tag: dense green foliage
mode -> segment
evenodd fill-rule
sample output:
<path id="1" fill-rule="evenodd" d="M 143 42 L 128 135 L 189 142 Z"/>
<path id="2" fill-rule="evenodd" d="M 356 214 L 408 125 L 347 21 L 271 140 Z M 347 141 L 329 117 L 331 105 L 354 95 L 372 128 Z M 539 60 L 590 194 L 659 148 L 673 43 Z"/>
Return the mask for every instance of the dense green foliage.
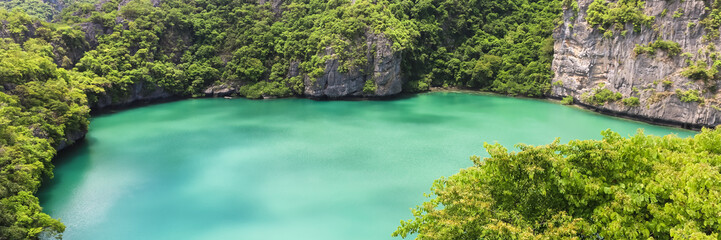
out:
<path id="1" fill-rule="evenodd" d="M 85 92 L 98 90 L 88 83 L 89 79 L 75 72 L 59 68 L 53 60 L 53 53 L 59 52 L 41 37 L 28 39 L 21 45 L 9 39 L 0 39 L 0 96 L 0 239 L 13 239 L 36 238 L 41 231 L 62 232 L 65 226 L 41 212 L 37 198 L 32 195 L 38 189 L 42 177 L 52 177 L 53 166 L 50 162 L 55 153 L 55 146 L 69 143 L 68 135 L 83 133 L 87 128 L 89 113 Z M 27 17 L 18 13 L 7 13 L 0 9 L 0 17 L 7 19 Z M 44 37 L 53 36 L 51 31 Z"/>
<path id="2" fill-rule="evenodd" d="M 676 89 L 676 94 L 679 99 L 683 102 L 695 102 L 702 103 L 705 101 L 704 100 L 700 95 L 698 91 L 699 90 L 691 90 L 681 91 L 680 89 Z"/>
<path id="3" fill-rule="evenodd" d="M 80 73 L 57 67 L 63 64 L 63 59 L 69 62 L 69 52 L 62 48 L 81 48 L 85 44 L 81 32 L 77 29 L 42 22 L 38 19 L 18 11 L 8 12 L 0 8 L 0 21 L 5 23 L 1 27 L 12 34 L 13 39 L 5 38 L 0 39 L 0 239 L 35 239 L 43 231 L 49 234 L 59 233 L 64 230 L 63 224 L 43 213 L 34 194 L 40 186 L 43 177 L 52 177 L 53 166 L 50 162 L 56 151 L 54 147 L 71 143 L 70 135 L 84 134 L 87 129 L 89 110 L 86 94 L 103 91 L 92 79 Z"/>
<path id="4" fill-rule="evenodd" d="M 44 0 L 5 0 L 0 2 L 0 8 L 8 10 L 21 10 L 31 16 L 36 17 L 43 20 L 56 20 L 55 18 L 60 15 L 61 9 L 65 6 L 77 6 L 74 4 L 87 3 L 85 4 L 95 2 L 95 0 L 54 0 L 50 1 Z"/>
<path id="5" fill-rule="evenodd" d="M 634 54 L 639 55 L 644 54 L 655 55 L 657 50 L 662 50 L 666 52 L 670 57 L 675 56 L 681 53 L 681 49 L 679 44 L 675 42 L 671 41 L 657 40 L 647 45 L 637 45 L 634 49 Z"/>
<path id="6" fill-rule="evenodd" d="M 638 97 L 627 97 L 629 98 L 624 98 L 622 101 L 623 104 L 627 106 L 632 107 L 638 106 L 640 105 L 640 101 Z"/>
<path id="7" fill-rule="evenodd" d="M 431 189 L 435 197 L 413 210 L 415 218 L 404 222 L 393 235 L 405 237 L 416 232 L 416 239 L 559 239 L 563 238 L 586 239 L 718 239 L 721 229 L 721 205 L 716 204 L 721 196 L 721 129 L 711 130 L 706 129 L 694 137 L 683 139 L 673 136 L 657 137 L 640 133 L 628 139 L 608 130 L 603 132 L 603 140 L 574 140 L 562 145 L 558 140 L 544 146 L 518 145 L 520 152 L 510 152 L 498 144 L 484 144 L 491 157 L 482 160 L 475 156 L 471 158 L 475 166 L 465 169 L 453 176 L 437 180 Z"/>
<path id="8" fill-rule="evenodd" d="M 606 88 L 604 84 L 600 84 L 600 85 L 593 89 L 593 91 L 582 94 L 581 99 L 585 102 L 590 103 L 596 105 L 603 105 L 607 102 L 612 102 L 617 101 L 622 99 L 622 93 L 614 92 Z"/>
<path id="9" fill-rule="evenodd" d="M 57 10 L 50 5 L 41 0 L 11 0 L 9 1 L 0 1 L 0 8 L 5 9 L 19 9 L 32 16 L 47 20 L 51 20 L 56 13 L 57 15 Z"/>
<path id="10" fill-rule="evenodd" d="M 400 13 L 400 19 L 413 19 L 420 36 L 404 55 L 404 68 L 409 81 L 404 87 L 409 91 L 425 90 L 430 86 L 451 86 L 489 90 L 501 93 L 514 95 L 543 96 L 550 88 L 550 79 L 552 75 L 550 64 L 552 59 L 553 45 L 551 34 L 561 9 L 560 1 L 468 1 L 434 0 L 432 1 L 419 1 L 413 5 L 411 1 L 404 1 L 398 5 L 398 9 L 408 9 Z"/>
<path id="11" fill-rule="evenodd" d="M 575 99 L 571 96 L 568 96 L 564 97 L 561 101 L 561 103 L 564 105 L 569 105 L 573 104 L 574 100 Z"/>
<path id="12" fill-rule="evenodd" d="M 721 64 L 721 61 L 715 61 L 713 65 L 709 68 L 707 63 L 703 60 L 699 60 L 692 64 L 683 69 L 682 73 L 680 74 L 691 79 L 696 80 L 708 81 L 717 79 L 717 75 L 719 71 L 718 69 Z"/>
<path id="13" fill-rule="evenodd" d="M 614 29 L 623 30 L 627 22 L 633 24 L 635 31 L 640 31 L 642 26 L 650 27 L 656 17 L 648 16 L 643 13 L 644 1 L 634 0 L 621 0 L 614 3 L 609 3 L 604 0 L 595 0 L 588 6 L 586 20 L 591 26 L 598 27 L 601 31 Z"/>

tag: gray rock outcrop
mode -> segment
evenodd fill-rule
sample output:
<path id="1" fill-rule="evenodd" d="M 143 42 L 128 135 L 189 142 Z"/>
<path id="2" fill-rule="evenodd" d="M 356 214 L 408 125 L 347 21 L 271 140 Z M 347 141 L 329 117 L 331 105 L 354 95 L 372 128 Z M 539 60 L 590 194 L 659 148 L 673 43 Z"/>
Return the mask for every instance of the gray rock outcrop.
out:
<path id="1" fill-rule="evenodd" d="M 687 61 L 707 61 L 711 67 L 712 63 L 708 56 L 710 42 L 721 47 L 721 39 L 717 38 L 705 42 L 704 37 L 707 33 L 699 22 L 709 13 L 702 0 L 676 1 L 654 0 L 647 1 L 644 10 L 645 15 L 656 17 L 652 27 L 642 27 L 640 31 L 634 32 L 632 24 L 625 24 L 625 36 L 619 31 L 614 31 L 613 37 L 605 38 L 600 30 L 591 27 L 586 20 L 586 10 L 593 0 L 579 0 L 578 16 L 574 18 L 575 10 L 565 9 L 563 15 L 563 24 L 554 31 L 555 42 L 552 69 L 555 73 L 551 93 L 552 97 L 560 98 L 570 96 L 585 105 L 603 112 L 628 116 L 652 122 L 672 124 L 695 128 L 721 124 L 720 98 L 718 93 L 708 89 L 718 88 L 718 81 L 710 84 L 700 81 L 695 81 L 680 74 L 687 65 Z M 584 100 L 584 94 L 589 95 L 599 88 L 605 88 L 621 94 L 624 98 L 638 97 L 641 103 L 637 106 L 627 106 L 618 101 L 597 105 Z M 661 50 L 656 51 L 656 55 L 634 53 L 635 44 L 648 44 L 658 39 L 677 42 L 685 54 L 672 56 Z M 704 99 L 703 103 L 681 101 L 676 91 L 697 90 Z M 679 16 L 673 17 L 678 12 L 684 12 Z"/>
<path id="2" fill-rule="evenodd" d="M 395 95 L 401 92 L 402 88 L 401 65 L 402 57 L 399 52 L 393 51 L 392 46 L 392 42 L 382 34 L 378 34 L 368 31 L 365 35 L 365 42 L 360 44 L 366 44 L 365 65 L 353 67 L 342 73 L 338 67 L 342 64 L 335 53 L 336 49 L 327 48 L 325 55 L 331 57 L 326 62 L 325 68 L 323 74 L 317 78 L 313 78 L 307 75 L 303 78 L 305 87 L 304 94 L 310 97 L 318 98 L 363 97 L 379 97 Z M 368 80 L 373 87 L 364 89 Z M 295 72 L 292 65 L 290 72 Z"/>
<path id="3" fill-rule="evenodd" d="M 113 97 L 112 94 L 104 93 L 96 96 L 98 100 L 90 104 L 90 108 L 99 109 L 110 107 L 116 107 L 123 106 L 143 101 L 148 101 L 164 99 L 173 97 L 173 94 L 153 84 L 148 84 L 142 81 L 138 81 L 133 84 L 128 86 L 126 92 L 122 95 Z"/>
<path id="4" fill-rule="evenodd" d="M 229 84 L 222 84 L 218 85 L 214 85 L 208 88 L 204 91 L 204 94 L 208 97 L 224 97 L 229 96 L 237 92 L 237 89 L 228 85 Z"/>

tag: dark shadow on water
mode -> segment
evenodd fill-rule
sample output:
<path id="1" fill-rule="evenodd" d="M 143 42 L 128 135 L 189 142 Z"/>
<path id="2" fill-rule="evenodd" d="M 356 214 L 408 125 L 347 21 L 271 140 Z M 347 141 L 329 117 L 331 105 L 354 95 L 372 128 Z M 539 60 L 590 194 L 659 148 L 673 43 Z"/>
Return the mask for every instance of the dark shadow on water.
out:
<path id="1" fill-rule="evenodd" d="M 78 154 L 83 151 L 87 151 L 88 146 L 98 140 L 86 136 L 65 148 L 59 151 L 53 159 L 52 162 L 56 168 L 64 164 L 68 163 L 70 158 L 67 156 L 74 156 Z"/>
<path id="2" fill-rule="evenodd" d="M 51 197 L 50 190 L 56 188 L 60 184 L 67 180 L 78 180 L 82 176 L 58 176 L 59 171 L 56 169 L 67 167 L 75 167 L 78 172 L 82 172 L 86 171 L 89 165 L 89 160 L 87 152 L 89 151 L 89 146 L 97 140 L 87 137 L 78 141 L 66 148 L 58 152 L 58 153 L 52 160 L 54 167 L 53 171 L 55 174 L 54 178 L 45 177 L 42 179 L 42 183 L 36 195 L 40 200 L 41 204 L 49 201 Z M 87 156 L 81 158 L 77 156 Z"/>
<path id="3" fill-rule="evenodd" d="M 101 109 L 95 108 L 90 109 L 92 117 L 95 117 L 117 113 L 125 110 L 148 106 L 157 105 L 192 99 L 222 99 L 218 97 L 209 97 L 193 98 L 185 96 L 174 96 L 174 97 L 154 99 L 145 100 L 132 102 L 132 103 L 110 106 Z M 248 99 L 253 100 L 261 101 L 266 100 L 287 99 L 291 99 L 295 98 L 300 99 L 307 99 L 319 101 L 391 101 L 409 99 L 416 97 L 420 94 L 418 93 L 397 93 L 399 94 L 389 96 L 369 97 L 340 97 L 336 98 L 328 97 L 313 97 L 309 96 L 305 97 L 278 98 L 260 99 Z M 242 97 L 236 97 L 232 99 L 247 99 Z"/>
<path id="4" fill-rule="evenodd" d="M 170 97 L 168 98 L 152 99 L 148 100 L 136 101 L 131 103 L 111 106 L 105 107 L 100 109 L 96 108 L 91 108 L 91 116 L 95 117 L 112 114 L 126 110 L 135 108 L 168 103 L 180 101 L 194 98 L 182 97 Z"/>
<path id="5" fill-rule="evenodd" d="M 403 100 L 418 97 L 419 93 L 399 93 L 395 95 L 385 96 L 367 97 L 361 96 L 355 97 L 351 96 L 341 97 L 316 97 L 308 96 L 307 99 L 319 101 L 388 101 Z"/>

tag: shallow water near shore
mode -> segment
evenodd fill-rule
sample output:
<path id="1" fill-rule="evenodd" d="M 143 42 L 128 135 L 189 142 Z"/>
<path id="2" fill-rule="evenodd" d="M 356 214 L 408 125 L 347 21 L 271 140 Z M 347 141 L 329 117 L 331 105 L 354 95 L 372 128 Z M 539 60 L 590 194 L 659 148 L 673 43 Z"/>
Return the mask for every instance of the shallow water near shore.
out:
<path id="1" fill-rule="evenodd" d="M 352 240 L 389 239 L 401 220 L 412 218 L 410 208 L 424 201 L 433 180 L 471 166 L 470 155 L 488 156 L 482 146 L 483 142 L 498 142 L 510 148 L 517 143 L 537 145 L 551 143 L 557 136 L 564 143 L 574 139 L 600 139 L 600 132 L 609 128 L 629 137 L 642 127 L 646 134 L 663 135 L 673 133 L 685 138 L 696 132 L 680 129 L 663 127 L 601 115 L 544 101 L 479 94 L 434 92 L 392 101 L 316 101 L 305 99 L 248 100 L 244 99 L 194 99 L 160 104 L 94 117 L 85 141 L 60 154 L 56 160 L 55 178 L 45 182 L 38 196 L 46 212 L 66 225 L 65 239 L 233 239 L 256 240 L 303 239 L 325 240 L 348 239 Z"/>

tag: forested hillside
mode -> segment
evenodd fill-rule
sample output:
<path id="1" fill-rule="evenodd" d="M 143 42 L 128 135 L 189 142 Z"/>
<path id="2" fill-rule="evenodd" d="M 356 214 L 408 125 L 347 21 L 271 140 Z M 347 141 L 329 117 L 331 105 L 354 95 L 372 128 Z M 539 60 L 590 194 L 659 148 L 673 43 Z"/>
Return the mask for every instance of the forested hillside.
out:
<path id="1" fill-rule="evenodd" d="M 64 227 L 60 222 L 43 213 L 34 194 L 44 178 L 52 177 L 52 159 L 56 151 L 81 138 L 87 130 L 90 109 L 121 105 L 136 101 L 172 97 L 237 96 L 252 98 L 300 96 L 321 98 L 390 96 L 402 92 L 422 92 L 434 87 L 451 87 L 498 92 L 503 94 L 542 97 L 549 93 L 553 76 L 551 69 L 554 50 L 553 30 L 561 23 L 562 9 L 577 9 L 575 1 L 541 0 L 482 1 L 478 0 L 259 0 L 89 0 L 65 1 L 13 0 L 0 2 L 0 221 L 0 239 L 35 239 L 42 234 L 62 233 Z M 598 18 L 604 26 L 616 20 L 604 15 Z M 417 231 L 407 226 L 399 234 Z M 421 222 L 415 221 L 413 226 L 420 229 Z"/>

